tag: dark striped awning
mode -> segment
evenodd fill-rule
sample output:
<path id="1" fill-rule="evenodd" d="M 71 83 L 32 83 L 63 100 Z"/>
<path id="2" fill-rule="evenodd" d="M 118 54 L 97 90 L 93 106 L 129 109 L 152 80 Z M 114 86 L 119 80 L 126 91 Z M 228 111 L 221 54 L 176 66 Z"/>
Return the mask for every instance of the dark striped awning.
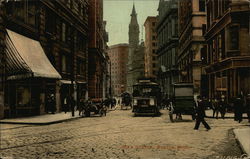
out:
<path id="1" fill-rule="evenodd" d="M 7 80 L 20 79 L 22 79 L 32 77 L 50 78 L 55 79 L 60 79 L 61 77 L 60 75 L 52 65 L 48 59 L 42 48 L 42 47 L 38 41 L 29 38 L 9 30 L 7 30 L 6 43 L 6 68 Z"/>

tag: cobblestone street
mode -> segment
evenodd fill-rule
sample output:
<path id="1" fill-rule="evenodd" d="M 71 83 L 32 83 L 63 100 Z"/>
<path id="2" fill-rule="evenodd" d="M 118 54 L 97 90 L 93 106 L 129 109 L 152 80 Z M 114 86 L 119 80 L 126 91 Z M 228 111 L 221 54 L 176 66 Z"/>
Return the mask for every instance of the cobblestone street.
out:
<path id="1" fill-rule="evenodd" d="M 166 110 L 162 110 L 162 115 L 159 117 L 143 116 L 134 117 L 130 110 L 117 110 L 108 113 L 106 117 L 98 117 L 94 116 L 87 118 L 82 118 L 72 121 L 43 126 L 21 125 L 15 125 L 1 124 L 1 149 L 0 156 L 8 158 L 42 159 L 53 158 L 77 159 L 94 158 L 119 158 L 123 159 L 130 158 L 156 158 L 165 159 L 212 158 L 218 158 L 228 156 L 241 156 L 242 153 L 236 141 L 232 132 L 233 128 L 245 127 L 247 124 L 246 120 L 240 124 L 230 119 L 206 119 L 212 128 L 209 132 L 201 125 L 198 131 L 193 130 L 194 124 L 190 116 L 184 116 L 182 122 L 178 121 L 173 123 L 169 121 Z"/>

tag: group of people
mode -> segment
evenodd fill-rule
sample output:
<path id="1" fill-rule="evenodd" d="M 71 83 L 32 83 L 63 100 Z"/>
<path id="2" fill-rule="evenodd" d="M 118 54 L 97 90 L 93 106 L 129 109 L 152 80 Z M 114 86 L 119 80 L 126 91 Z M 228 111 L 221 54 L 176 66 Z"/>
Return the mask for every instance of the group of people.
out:
<path id="1" fill-rule="evenodd" d="M 222 98 L 209 100 L 203 97 L 197 96 L 197 99 L 195 103 L 195 110 L 194 108 L 195 117 L 196 121 L 194 129 L 198 131 L 200 123 L 202 123 L 207 130 L 210 130 L 211 128 L 205 120 L 206 115 L 205 114 L 205 110 L 208 108 L 212 108 L 213 112 L 213 119 L 215 116 L 218 120 L 218 115 L 220 112 L 222 120 L 223 119 L 225 119 L 225 115 L 230 104 L 229 105 L 226 101 L 225 96 L 222 95 L 221 97 Z M 231 108 L 234 112 L 234 120 L 240 123 L 242 121 L 243 117 L 243 113 L 246 112 L 248 117 L 248 122 L 250 122 L 250 94 L 248 94 L 244 99 L 242 95 L 239 95 L 232 100 Z M 170 99 L 165 101 L 166 105 L 168 106 L 169 112 L 170 120 L 173 121 L 173 117 L 174 107 L 172 102 Z"/>

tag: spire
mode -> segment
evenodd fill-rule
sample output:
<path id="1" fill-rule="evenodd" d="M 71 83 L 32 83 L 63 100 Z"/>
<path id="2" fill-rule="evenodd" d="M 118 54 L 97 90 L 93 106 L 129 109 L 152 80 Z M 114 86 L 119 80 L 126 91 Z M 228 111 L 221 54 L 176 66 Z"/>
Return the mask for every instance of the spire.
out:
<path id="1" fill-rule="evenodd" d="M 132 14 L 130 15 L 136 15 L 135 6 L 133 1 L 133 5 Z"/>

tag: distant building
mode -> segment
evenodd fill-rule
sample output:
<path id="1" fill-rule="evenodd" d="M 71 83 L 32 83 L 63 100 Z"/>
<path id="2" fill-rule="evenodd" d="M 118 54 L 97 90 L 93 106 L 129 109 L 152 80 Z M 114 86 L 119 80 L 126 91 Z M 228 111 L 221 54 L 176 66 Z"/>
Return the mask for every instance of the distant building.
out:
<path id="1" fill-rule="evenodd" d="M 238 1 L 222 0 L 224 1 L 212 0 L 207 1 L 207 25 L 205 37 L 208 45 L 207 50 L 207 55 L 204 51 L 203 62 L 208 66 L 204 67 L 209 78 L 209 97 L 221 97 L 222 94 L 229 100 L 236 96 L 240 94 L 245 95 L 250 94 L 250 43 L 249 16 L 250 10 L 249 1 L 240 0 Z"/>
<path id="2" fill-rule="evenodd" d="M 179 36 L 179 42 L 178 61 L 178 65 L 180 73 L 180 82 L 186 82 L 193 83 L 194 87 L 194 93 L 197 94 L 206 95 L 208 90 L 207 83 L 202 83 L 201 81 L 207 82 L 206 77 L 204 69 L 202 69 L 201 58 L 201 53 L 205 48 L 205 40 L 203 36 L 202 29 L 206 23 L 205 0 L 182 0 L 178 2 L 178 6 Z"/>
<path id="3" fill-rule="evenodd" d="M 168 1 L 160 0 L 158 10 L 158 17 L 157 30 L 158 48 L 157 52 L 158 58 L 158 80 L 161 87 L 161 89 L 165 97 L 171 97 L 173 93 L 173 87 L 172 89 L 173 84 L 179 81 L 177 60 L 178 54 L 178 0 L 172 0 Z"/>
<path id="4" fill-rule="evenodd" d="M 145 69 L 145 77 L 149 77 L 156 78 L 157 70 L 157 57 L 156 53 L 157 49 L 157 41 L 156 28 L 157 18 L 155 17 L 147 17 L 147 18 L 144 24 L 145 30 L 145 53 L 144 57 Z"/>
<path id="5" fill-rule="evenodd" d="M 113 91 L 113 96 L 118 96 L 122 94 L 126 89 L 127 70 L 127 66 L 128 56 L 129 47 L 128 44 L 116 44 L 118 45 L 113 45 L 109 47 L 108 53 L 111 63 L 111 87 Z"/>
<path id="6" fill-rule="evenodd" d="M 129 51 L 127 69 L 127 86 L 126 90 L 131 93 L 133 84 L 137 83 L 138 78 L 143 77 L 144 75 L 144 43 L 139 44 L 139 26 L 137 20 L 137 14 L 135 10 L 135 6 L 133 4 L 133 7 L 131 15 L 131 20 L 129 26 Z"/>

